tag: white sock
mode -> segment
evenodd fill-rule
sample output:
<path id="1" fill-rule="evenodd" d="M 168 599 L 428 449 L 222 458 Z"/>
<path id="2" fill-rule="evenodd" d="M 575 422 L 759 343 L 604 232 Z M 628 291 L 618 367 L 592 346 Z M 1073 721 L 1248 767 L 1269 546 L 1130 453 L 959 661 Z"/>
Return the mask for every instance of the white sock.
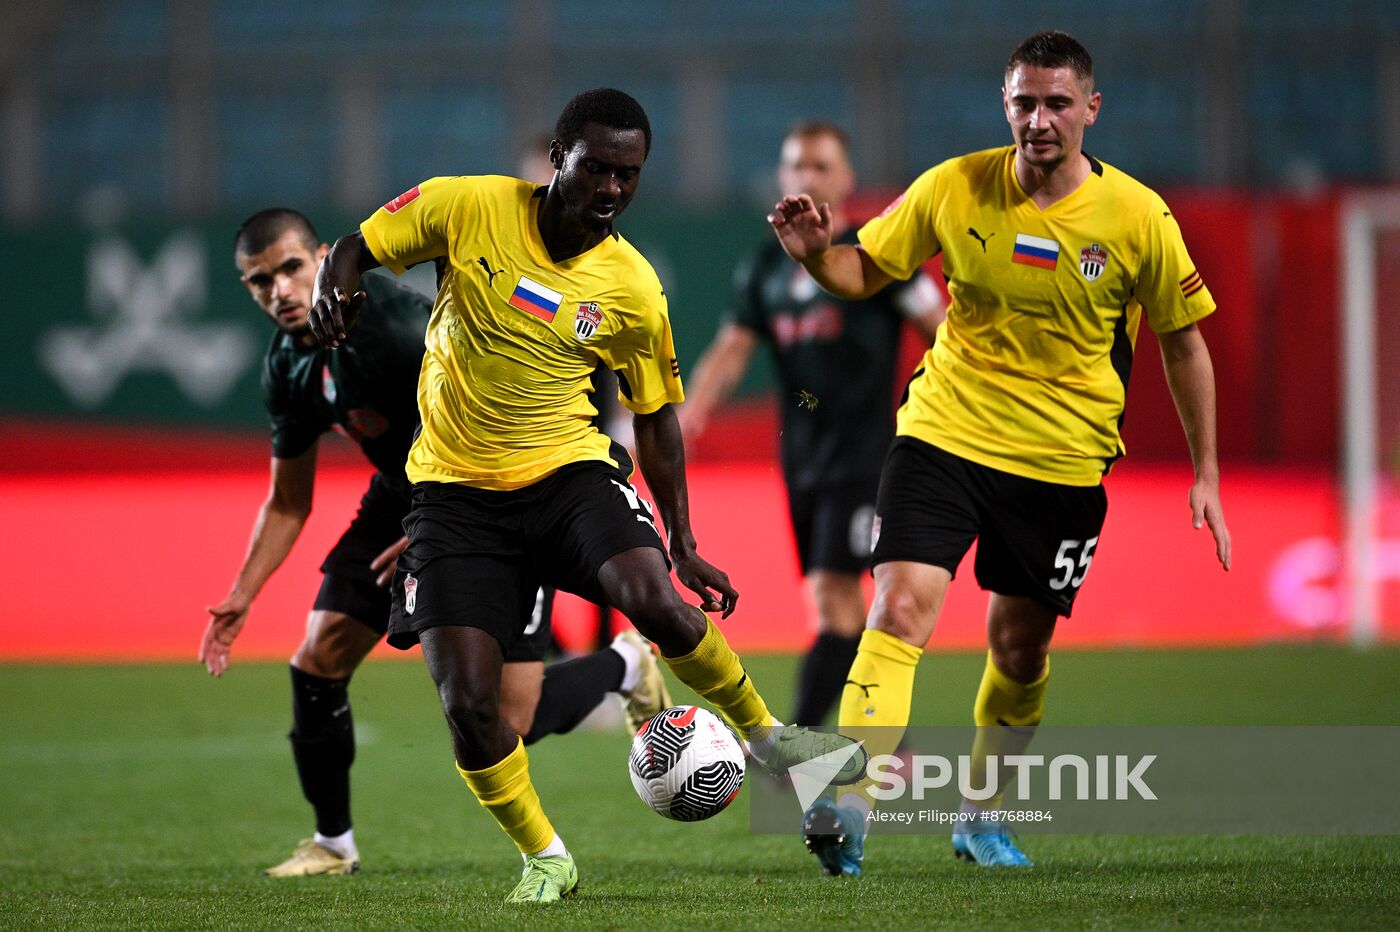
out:
<path id="1" fill-rule="evenodd" d="M 642 658 L 640 650 L 633 644 L 623 639 L 619 636 L 611 642 L 610 648 L 621 656 L 625 665 L 625 671 L 618 692 L 628 694 L 639 684 L 641 675 Z"/>
<path id="2" fill-rule="evenodd" d="M 955 823 L 954 834 L 973 834 L 996 833 L 1001 831 L 1000 823 L 991 819 L 989 813 L 981 807 L 968 800 L 963 799 L 959 808 L 959 820 Z"/>
<path id="3" fill-rule="evenodd" d="M 553 836 L 551 842 L 545 848 L 540 851 L 528 856 L 522 853 L 522 861 L 530 857 L 542 858 L 547 857 L 563 857 L 568 856 L 568 852 L 561 838 L 556 832 Z"/>
<path id="4" fill-rule="evenodd" d="M 863 793 L 856 791 L 847 791 L 840 794 L 837 800 L 838 807 L 855 809 L 859 814 L 863 823 L 868 822 L 872 809 L 870 800 Z"/>
<path id="5" fill-rule="evenodd" d="M 326 836 L 318 831 L 314 835 L 315 842 L 331 850 L 341 857 L 350 860 L 358 860 L 358 855 L 353 833 L 353 829 L 349 829 L 345 832 L 335 836 Z"/>
<path id="6" fill-rule="evenodd" d="M 779 729 L 783 727 L 783 723 L 774 717 L 769 726 L 752 728 L 748 741 L 748 748 L 751 755 L 761 763 L 766 763 L 776 743 Z"/>

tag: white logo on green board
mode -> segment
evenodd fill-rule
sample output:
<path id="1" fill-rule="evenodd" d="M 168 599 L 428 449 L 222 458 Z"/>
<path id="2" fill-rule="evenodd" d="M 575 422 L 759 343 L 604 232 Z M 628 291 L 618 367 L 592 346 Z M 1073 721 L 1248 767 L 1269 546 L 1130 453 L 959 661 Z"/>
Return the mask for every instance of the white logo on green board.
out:
<path id="1" fill-rule="evenodd" d="M 147 265 L 124 238 L 105 233 L 90 246 L 86 260 L 86 306 L 94 321 L 91 325 L 55 326 L 40 335 L 38 348 L 41 364 L 76 405 L 95 409 L 110 399 L 126 377 L 135 372 L 165 372 L 190 401 L 209 408 L 223 402 L 256 351 L 254 336 L 236 324 L 197 321 L 207 305 L 207 262 L 204 245 L 195 233 L 183 230 L 168 238 Z"/>

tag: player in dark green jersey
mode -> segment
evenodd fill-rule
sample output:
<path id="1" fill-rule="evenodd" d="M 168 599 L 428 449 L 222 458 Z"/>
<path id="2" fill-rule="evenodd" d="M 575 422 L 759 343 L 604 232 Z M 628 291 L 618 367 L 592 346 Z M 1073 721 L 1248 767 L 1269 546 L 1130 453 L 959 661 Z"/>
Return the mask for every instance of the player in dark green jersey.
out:
<path id="1" fill-rule="evenodd" d="M 863 301 L 844 301 L 825 292 L 771 237 L 738 270 L 728 317 L 696 367 L 680 420 L 688 439 L 702 432 L 711 412 L 733 392 L 760 342 L 769 344 L 779 378 L 781 456 L 799 562 L 818 634 L 801 665 L 793 721 L 801 725 L 820 725 L 837 702 L 865 625 L 866 603 L 860 576 L 869 566 L 871 531 L 881 466 L 894 432 L 894 371 L 903 324 L 908 319 L 930 343 L 943 316 L 943 295 L 922 271 Z M 794 125 L 782 142 L 777 179 L 784 195 L 806 194 L 833 207 L 835 242 L 856 242 L 843 205 L 856 184 L 843 129 L 829 122 L 805 121 Z"/>
<path id="2" fill-rule="evenodd" d="M 266 874 L 277 877 L 352 873 L 359 865 L 349 808 L 349 771 L 356 750 L 347 689 L 350 677 L 386 630 L 390 606 L 389 581 L 405 543 L 402 522 L 410 507 L 410 486 L 403 466 L 419 424 L 417 386 L 431 301 L 379 274 L 364 278 L 365 310 L 354 336 L 334 351 L 320 348 L 306 325 L 315 273 L 327 250 L 304 215 L 282 208 L 256 213 L 243 224 L 235 239 L 235 259 L 249 294 L 277 327 L 264 363 L 263 390 L 271 421 L 272 483 L 243 565 L 226 599 L 212 607 L 199 657 L 216 677 L 228 668 L 231 648 L 259 591 L 290 551 L 311 509 L 320 434 L 332 429 L 356 441 L 376 470 L 351 524 L 322 564 L 323 582 L 307 621 L 306 636 L 291 660 L 294 723 L 290 738 L 303 792 L 316 813 L 316 834 Z M 653 656 L 633 633 L 602 651 L 544 669 L 542 659 L 550 640 L 550 593 L 542 589 L 525 624 L 528 634 L 511 653 L 502 680 L 503 716 L 527 742 L 576 726 L 612 689 L 626 692 L 633 716 L 656 711 L 668 702 Z"/>

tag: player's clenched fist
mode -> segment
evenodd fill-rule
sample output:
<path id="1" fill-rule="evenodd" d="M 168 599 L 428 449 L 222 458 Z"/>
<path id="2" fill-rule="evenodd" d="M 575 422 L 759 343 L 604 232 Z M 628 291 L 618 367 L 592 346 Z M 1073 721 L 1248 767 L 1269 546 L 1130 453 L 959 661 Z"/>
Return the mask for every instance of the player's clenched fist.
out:
<path id="1" fill-rule="evenodd" d="M 727 574 L 707 562 L 692 550 L 680 550 L 672 549 L 672 559 L 677 577 L 685 586 L 702 598 L 701 610 L 707 613 L 719 612 L 724 619 L 734 612 L 739 594 L 730 582 Z"/>
<path id="2" fill-rule="evenodd" d="M 354 325 L 366 298 L 365 291 L 357 291 L 348 296 L 342 288 L 334 287 L 328 292 L 317 295 L 308 316 L 308 325 L 320 346 L 333 348 L 340 344 Z"/>

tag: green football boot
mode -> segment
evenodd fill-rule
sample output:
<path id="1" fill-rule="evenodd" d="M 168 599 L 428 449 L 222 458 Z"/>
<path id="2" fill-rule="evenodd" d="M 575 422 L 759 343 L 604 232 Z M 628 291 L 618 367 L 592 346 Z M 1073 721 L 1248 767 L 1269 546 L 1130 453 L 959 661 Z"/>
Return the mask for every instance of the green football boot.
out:
<path id="1" fill-rule="evenodd" d="M 506 903 L 544 903 L 557 902 L 573 894 L 577 890 L 578 874 L 571 854 L 560 857 L 543 857 L 527 856 L 521 879 L 506 899 Z"/>

